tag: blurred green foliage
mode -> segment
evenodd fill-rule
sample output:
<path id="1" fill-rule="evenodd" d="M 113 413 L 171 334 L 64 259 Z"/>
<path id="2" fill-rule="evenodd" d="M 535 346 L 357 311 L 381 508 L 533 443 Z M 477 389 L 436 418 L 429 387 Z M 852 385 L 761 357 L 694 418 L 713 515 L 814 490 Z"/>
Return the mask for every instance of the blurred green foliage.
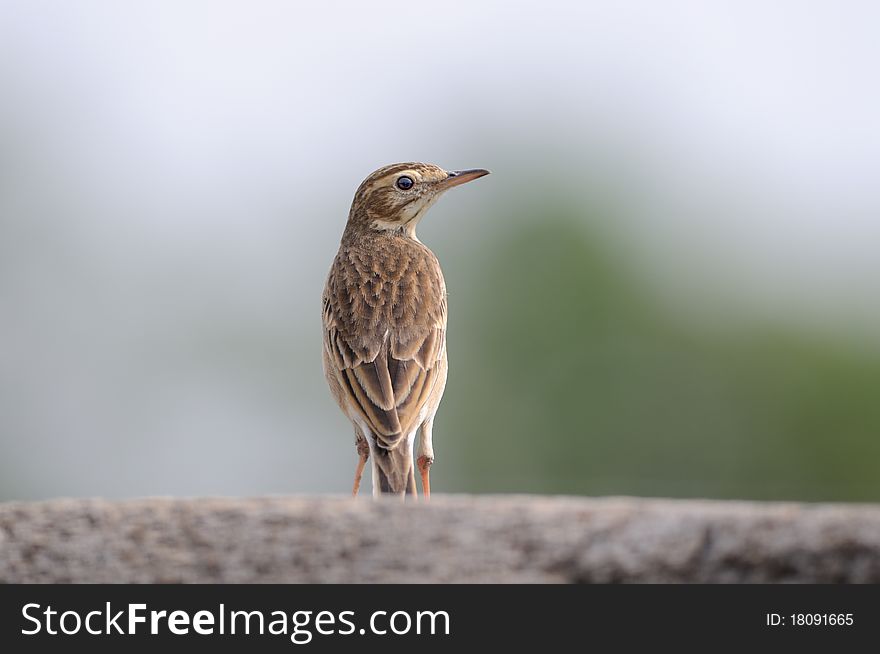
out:
<path id="1" fill-rule="evenodd" d="M 820 500 L 880 500 L 880 357 L 838 340 L 820 341 L 796 328 L 742 328 L 712 331 L 686 315 L 677 315 L 642 287 L 608 238 L 572 209 L 558 207 L 529 216 L 526 208 L 506 222 L 493 247 L 472 258 L 471 267 L 450 271 L 450 381 L 438 421 L 436 478 L 438 487 L 472 491 L 653 495 L 693 497 Z"/>

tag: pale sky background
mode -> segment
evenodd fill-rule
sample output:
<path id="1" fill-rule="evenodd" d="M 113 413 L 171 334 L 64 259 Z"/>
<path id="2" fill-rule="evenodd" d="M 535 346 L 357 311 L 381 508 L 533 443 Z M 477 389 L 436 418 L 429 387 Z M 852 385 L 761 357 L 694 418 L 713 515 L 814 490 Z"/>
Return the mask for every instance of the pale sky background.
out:
<path id="1" fill-rule="evenodd" d="M 452 168 L 489 167 L 494 175 L 441 201 L 419 231 L 447 264 L 489 242 L 503 222 L 480 220 L 492 206 L 514 205 L 530 183 L 569 197 L 600 190 L 626 209 L 612 229 L 666 301 L 716 320 L 792 321 L 878 345 L 880 281 L 880 88 L 878 84 L 880 6 L 870 2 L 446 2 L 442 3 L 146 2 L 11 2 L 0 1 L 0 457 L 0 497 L 345 492 L 354 460 L 350 429 L 328 396 L 320 370 L 319 296 L 355 187 L 371 170 L 393 161 L 424 160 Z"/>

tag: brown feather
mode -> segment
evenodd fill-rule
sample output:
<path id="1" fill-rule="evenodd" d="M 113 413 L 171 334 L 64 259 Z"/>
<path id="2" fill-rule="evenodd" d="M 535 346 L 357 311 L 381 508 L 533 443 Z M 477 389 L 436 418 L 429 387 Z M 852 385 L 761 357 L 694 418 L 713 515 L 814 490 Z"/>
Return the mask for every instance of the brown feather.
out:
<path id="1" fill-rule="evenodd" d="M 360 235 L 343 243 L 331 269 L 325 291 L 325 343 L 332 344 L 330 350 L 335 368 L 346 377 L 344 387 L 350 388 L 355 409 L 385 445 L 390 446 L 412 431 L 436 377 L 432 372 L 440 358 L 445 336 L 446 308 L 445 286 L 437 259 L 424 245 L 404 235 L 376 233 Z"/>

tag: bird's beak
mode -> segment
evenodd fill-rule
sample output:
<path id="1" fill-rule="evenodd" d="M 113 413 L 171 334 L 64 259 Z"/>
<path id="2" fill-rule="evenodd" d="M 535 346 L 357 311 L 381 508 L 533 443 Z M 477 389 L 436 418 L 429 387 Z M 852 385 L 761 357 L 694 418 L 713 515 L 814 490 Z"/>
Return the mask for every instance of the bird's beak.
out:
<path id="1" fill-rule="evenodd" d="M 438 186 L 442 191 L 468 182 L 489 174 L 490 171 L 483 169 L 467 169 L 469 170 L 451 171 L 447 173 L 447 178 L 438 182 Z"/>

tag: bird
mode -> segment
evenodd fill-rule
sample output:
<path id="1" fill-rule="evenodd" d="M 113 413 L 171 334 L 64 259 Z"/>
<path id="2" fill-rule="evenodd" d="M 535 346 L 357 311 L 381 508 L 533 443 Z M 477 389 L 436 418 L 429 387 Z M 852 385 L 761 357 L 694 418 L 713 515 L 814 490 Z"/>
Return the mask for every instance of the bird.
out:
<path id="1" fill-rule="evenodd" d="M 444 191 L 489 174 L 487 169 L 447 171 L 437 165 L 411 162 L 387 165 L 371 173 L 356 190 L 337 253 L 332 263 L 322 296 L 324 373 L 333 397 L 353 425 L 358 458 L 352 492 L 356 497 L 367 461 L 372 460 L 373 497 L 417 495 L 413 458 L 416 433 L 421 430 L 417 459 L 424 499 L 430 498 L 430 467 L 434 463 L 433 422 L 446 385 L 448 367 L 446 345 L 447 313 L 447 291 L 440 264 L 435 254 L 416 237 L 416 226 Z"/>

